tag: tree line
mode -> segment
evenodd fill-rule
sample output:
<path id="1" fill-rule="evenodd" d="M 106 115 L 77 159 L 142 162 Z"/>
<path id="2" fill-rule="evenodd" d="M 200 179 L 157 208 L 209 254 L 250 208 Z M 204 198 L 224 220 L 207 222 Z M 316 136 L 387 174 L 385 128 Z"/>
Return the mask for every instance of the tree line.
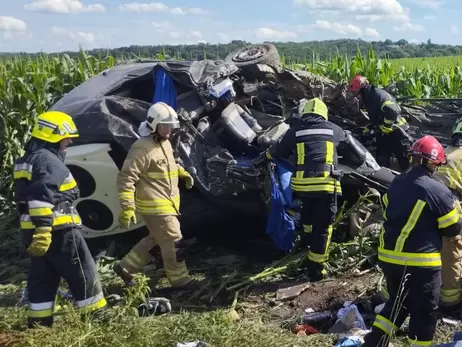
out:
<path id="1" fill-rule="evenodd" d="M 329 60 L 340 55 L 354 56 L 360 48 L 360 52 L 366 52 L 372 46 L 375 54 L 382 58 L 387 57 L 391 59 L 398 58 L 424 57 L 447 56 L 462 55 L 462 46 L 433 44 L 430 39 L 419 44 L 409 42 L 403 39 L 394 42 L 390 40 L 369 42 L 364 40 L 341 39 L 337 40 L 299 42 L 267 42 L 275 45 L 283 58 L 289 62 L 308 62 L 314 60 Z M 192 60 L 213 59 L 223 59 L 230 53 L 251 44 L 250 42 L 234 40 L 226 44 L 215 44 L 201 43 L 190 45 L 162 45 L 144 46 L 134 45 L 110 49 L 95 49 L 86 51 L 89 55 L 102 56 L 111 55 L 117 58 L 126 58 L 131 59 L 141 57 L 171 58 Z M 73 56 L 79 53 L 66 51 L 58 54 L 66 53 Z M 24 53 L 15 53 L 15 54 L 33 56 L 36 54 Z M 1 56 L 10 55 L 14 53 L 0 53 Z"/>

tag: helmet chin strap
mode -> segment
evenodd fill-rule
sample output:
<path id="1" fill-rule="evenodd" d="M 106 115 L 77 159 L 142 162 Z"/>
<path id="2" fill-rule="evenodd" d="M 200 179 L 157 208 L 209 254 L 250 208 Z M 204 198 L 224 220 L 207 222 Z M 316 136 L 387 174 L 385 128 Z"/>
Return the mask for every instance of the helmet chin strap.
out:
<path id="1" fill-rule="evenodd" d="M 157 133 L 157 131 L 153 133 L 152 134 L 152 135 L 155 141 L 161 143 L 159 142 L 163 142 L 169 139 L 169 137 L 162 136 Z"/>
<path id="2" fill-rule="evenodd" d="M 417 159 L 415 156 L 411 162 L 411 165 L 412 167 L 421 166 L 427 170 L 430 174 L 432 177 L 435 174 L 438 168 L 438 166 L 423 158 L 418 158 L 421 160 L 415 160 Z"/>

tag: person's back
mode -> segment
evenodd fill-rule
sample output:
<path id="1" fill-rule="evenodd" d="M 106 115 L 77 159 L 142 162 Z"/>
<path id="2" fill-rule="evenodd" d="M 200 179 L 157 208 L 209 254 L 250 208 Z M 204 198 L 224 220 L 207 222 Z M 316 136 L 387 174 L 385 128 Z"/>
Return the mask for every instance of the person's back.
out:
<path id="1" fill-rule="evenodd" d="M 401 259 L 403 252 L 407 254 L 402 259 L 404 266 L 406 259 L 409 263 L 413 257 L 418 259 L 420 253 L 426 253 L 425 257 L 429 259 L 429 254 L 433 254 L 432 262 L 428 265 L 440 263 L 441 237 L 438 221 L 443 212 L 437 202 L 442 200 L 450 202 L 452 198 L 448 189 L 442 184 L 433 179 L 425 168 L 418 166 L 395 178 L 384 197 L 389 202 L 386 211 L 385 220 L 383 225 L 385 232 L 383 236 L 383 243 L 379 249 L 380 257 L 386 257 L 392 254 L 396 260 Z"/>
<path id="2" fill-rule="evenodd" d="M 392 336 L 410 314 L 408 340 L 411 345 L 430 346 L 435 332 L 441 283 L 441 257 L 442 237 L 453 237 L 460 233 L 462 221 L 454 203 L 454 199 L 448 188 L 441 183 L 433 179 L 433 175 L 439 166 L 446 162 L 444 150 L 441 144 L 432 136 L 425 136 L 413 144 L 410 150 L 411 167 L 409 171 L 395 178 L 382 198 L 384 222 L 379 239 L 378 254 L 380 265 L 385 275 L 389 297 L 382 310 L 376 317 L 371 333 L 365 336 L 365 347 L 388 346 L 386 335 Z"/>
<path id="3" fill-rule="evenodd" d="M 53 304 L 61 277 L 66 281 L 81 313 L 86 313 L 105 308 L 106 302 L 93 258 L 80 231 L 81 220 L 72 203 L 79 197 L 79 189 L 70 171 L 64 163 L 65 150 L 79 134 L 71 117 L 61 112 L 51 111 L 40 115 L 37 119 L 24 155 L 16 161 L 13 173 L 15 197 L 19 214 L 22 237 L 27 252 L 31 257 L 31 265 L 29 270 L 27 284 L 29 299 L 28 326 L 42 325 L 49 326 L 53 325 Z M 78 253 L 78 262 L 74 257 Z"/>
<path id="4" fill-rule="evenodd" d="M 335 143 L 334 133 L 334 125 L 330 122 L 318 116 L 312 116 L 308 115 L 301 120 L 300 127 L 295 131 L 295 135 L 298 140 L 298 146 L 301 147 L 304 143 L 304 150 L 298 152 L 298 162 L 303 161 L 303 167 L 296 171 L 304 171 L 307 176 L 319 176 L 324 177 L 324 172 L 330 172 L 332 166 L 337 164 L 337 153 Z"/>
<path id="5" fill-rule="evenodd" d="M 362 91 L 361 95 L 361 99 L 367 111 L 371 121 L 374 125 L 379 126 L 383 123 L 383 112 L 384 103 L 388 102 L 399 111 L 400 109 L 393 96 L 392 96 L 386 91 L 371 84 L 365 87 Z"/>
<path id="6" fill-rule="evenodd" d="M 342 193 L 337 170 L 337 159 L 336 146 L 344 134 L 328 121 L 328 106 L 318 98 L 314 98 L 303 104 L 301 121 L 289 129 L 280 141 L 268 149 L 266 155 L 267 159 L 286 157 L 295 152 L 295 167 L 291 180 L 291 187 L 293 191 L 302 201 L 302 207 L 301 216 L 304 232 L 302 236 L 302 241 L 309 249 L 307 257 L 307 273 L 311 280 L 319 280 L 327 274 L 324 265 L 328 258 L 328 251 L 333 230 L 333 223 L 337 210 L 337 196 Z"/>
<path id="7" fill-rule="evenodd" d="M 377 146 L 376 155 L 379 165 L 389 167 L 391 164 L 390 160 L 393 153 L 398 160 L 401 170 L 404 171 L 408 168 L 409 163 L 407 158 L 408 154 L 410 138 L 406 132 L 409 128 L 407 121 L 401 114 L 401 109 L 394 97 L 384 90 L 373 85 L 363 76 L 358 75 L 353 78 L 349 85 L 348 90 L 353 95 L 358 98 L 367 111 L 371 124 L 365 129 L 364 134 L 370 134 L 372 130 L 376 138 L 376 144 Z"/>

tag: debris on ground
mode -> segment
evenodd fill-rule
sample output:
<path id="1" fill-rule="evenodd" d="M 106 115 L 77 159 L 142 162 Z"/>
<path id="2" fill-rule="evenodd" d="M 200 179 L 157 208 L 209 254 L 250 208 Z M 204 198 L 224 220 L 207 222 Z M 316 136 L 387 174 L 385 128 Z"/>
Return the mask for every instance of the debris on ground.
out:
<path id="1" fill-rule="evenodd" d="M 144 317 L 157 315 L 164 314 L 171 312 L 172 308 L 170 301 L 166 298 L 160 297 L 148 297 L 145 303 L 139 305 L 138 310 L 140 317 Z"/>
<path id="2" fill-rule="evenodd" d="M 347 337 L 344 337 L 339 340 L 335 346 L 336 347 L 360 347 L 364 340 L 357 336 L 351 336 Z"/>
<path id="3" fill-rule="evenodd" d="M 320 333 L 320 331 L 313 327 L 307 324 L 302 324 L 304 325 L 297 325 L 294 330 L 294 333 L 298 335 L 301 333 L 306 334 L 304 335 L 316 334 Z"/>
<path id="4" fill-rule="evenodd" d="M 310 286 L 310 283 L 304 283 L 302 284 L 296 285 L 278 289 L 276 295 L 276 300 L 281 301 L 289 299 L 292 299 L 300 295 L 303 291 L 307 290 Z"/>
<path id="5" fill-rule="evenodd" d="M 337 320 L 333 326 L 329 329 L 329 333 L 342 333 L 350 331 L 353 329 L 358 329 L 365 330 L 366 326 L 364 320 L 359 311 L 356 305 L 355 305 L 350 302 L 345 302 L 342 308 L 338 311 L 337 316 Z"/>
<path id="6" fill-rule="evenodd" d="M 196 342 L 178 343 L 177 343 L 176 347 L 207 347 L 207 346 L 204 342 L 196 341 Z"/>

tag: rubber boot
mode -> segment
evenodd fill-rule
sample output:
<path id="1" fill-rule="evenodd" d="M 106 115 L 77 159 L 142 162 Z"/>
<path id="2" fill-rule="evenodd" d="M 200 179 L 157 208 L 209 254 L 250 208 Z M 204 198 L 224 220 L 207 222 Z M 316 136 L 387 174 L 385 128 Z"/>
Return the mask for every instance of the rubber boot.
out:
<path id="1" fill-rule="evenodd" d="M 135 281 L 134 276 L 129 273 L 120 266 L 120 262 L 117 262 L 113 267 L 113 271 L 123 280 L 126 286 L 136 286 L 137 284 L 136 279 Z"/>
<path id="2" fill-rule="evenodd" d="M 49 317 L 40 318 L 36 318 L 28 317 L 28 322 L 27 324 L 29 329 L 36 328 L 37 325 L 47 327 L 52 327 L 54 319 L 53 315 Z"/>
<path id="3" fill-rule="evenodd" d="M 364 336 L 364 343 L 360 346 L 363 347 L 393 347 L 393 346 L 390 342 L 390 336 L 386 335 L 376 328 L 372 328 L 372 331 Z"/>
<path id="4" fill-rule="evenodd" d="M 185 283 L 179 284 L 172 283 L 172 288 L 182 290 L 195 290 L 199 288 L 203 283 L 203 281 L 200 281 L 196 279 L 192 279 Z"/>
<path id="5" fill-rule="evenodd" d="M 441 315 L 458 320 L 462 319 L 462 302 L 456 304 L 455 305 L 449 306 L 440 305 L 439 308 Z"/>
<path id="6" fill-rule="evenodd" d="M 323 263 L 317 263 L 310 260 L 309 259 L 306 263 L 306 274 L 309 278 L 311 281 L 315 282 L 319 281 L 323 279 L 327 276 L 327 271 Z"/>

